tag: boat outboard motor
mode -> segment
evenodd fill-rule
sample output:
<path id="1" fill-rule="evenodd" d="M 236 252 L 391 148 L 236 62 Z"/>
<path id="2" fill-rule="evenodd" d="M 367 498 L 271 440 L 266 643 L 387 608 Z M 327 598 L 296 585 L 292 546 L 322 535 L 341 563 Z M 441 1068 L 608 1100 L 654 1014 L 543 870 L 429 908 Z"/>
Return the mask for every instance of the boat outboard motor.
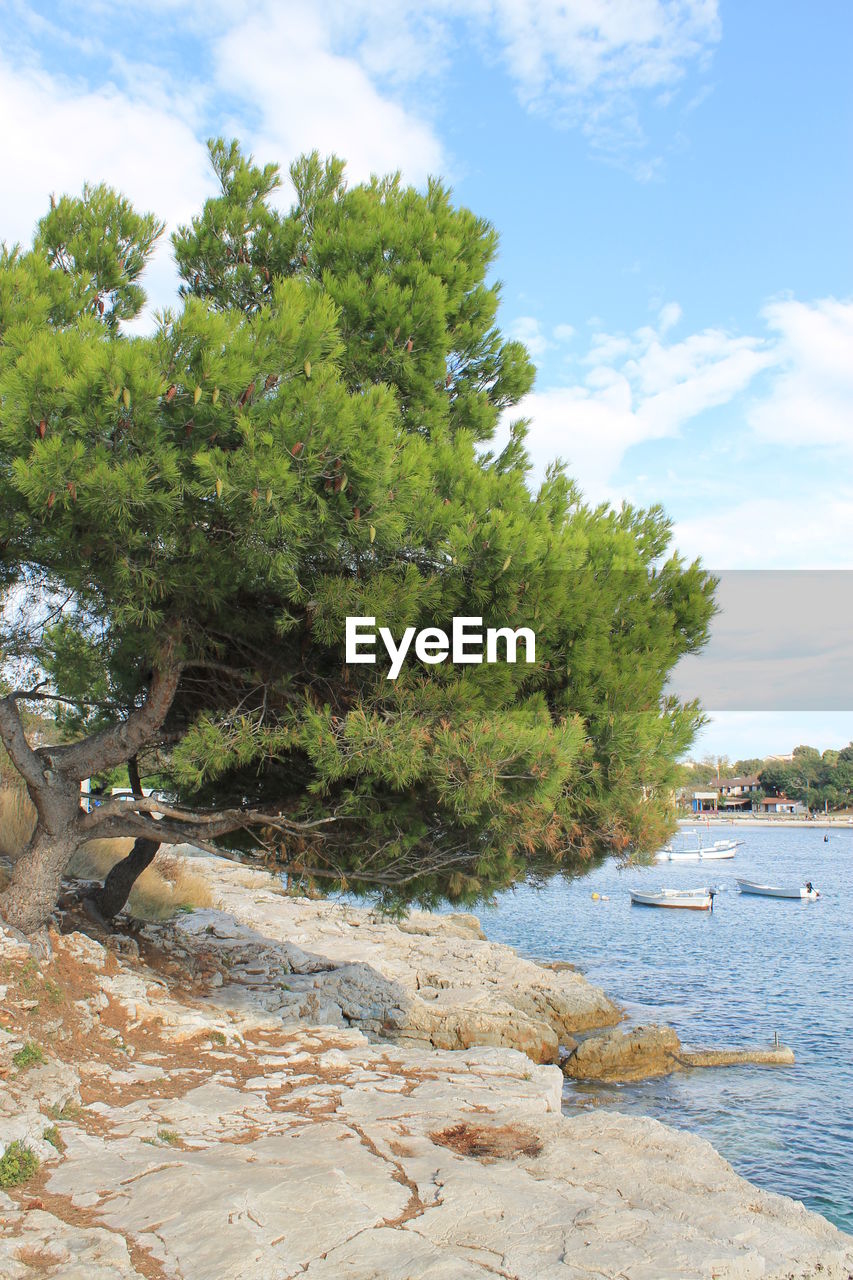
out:
<path id="1" fill-rule="evenodd" d="M 713 912 L 714 908 L 715 897 L 718 889 L 712 888 L 709 889 L 710 905 L 710 911 Z"/>

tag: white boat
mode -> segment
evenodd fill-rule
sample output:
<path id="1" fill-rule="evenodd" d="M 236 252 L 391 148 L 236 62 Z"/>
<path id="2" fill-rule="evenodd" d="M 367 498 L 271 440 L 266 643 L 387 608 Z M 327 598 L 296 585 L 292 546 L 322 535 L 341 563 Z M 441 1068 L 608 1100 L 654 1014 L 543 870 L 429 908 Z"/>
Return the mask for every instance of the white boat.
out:
<path id="1" fill-rule="evenodd" d="M 735 849 L 741 845 L 744 841 L 731 837 L 716 838 L 713 842 L 705 843 L 706 831 L 695 828 L 684 828 L 680 833 L 684 840 L 684 851 L 694 852 L 699 851 Z M 691 850 L 690 845 L 691 840 L 695 845 L 695 849 Z M 668 849 L 674 847 L 670 844 L 664 847 Z"/>
<path id="2" fill-rule="evenodd" d="M 714 893 L 708 888 L 700 888 L 695 890 L 664 889 L 657 892 L 651 892 L 631 891 L 631 899 L 633 904 L 653 907 L 676 908 L 696 910 L 712 910 Z"/>
<path id="3" fill-rule="evenodd" d="M 666 847 L 656 855 L 656 862 L 660 863 L 669 862 L 680 862 L 722 860 L 734 858 L 737 847 L 742 842 L 734 840 L 719 840 L 710 845 L 698 844 L 695 849 L 684 848 L 676 850 L 670 847 Z"/>
<path id="4" fill-rule="evenodd" d="M 816 900 L 820 895 L 810 881 L 799 887 L 789 887 L 766 885 L 739 879 L 737 881 L 740 892 L 744 894 L 796 900 Z"/>
<path id="5" fill-rule="evenodd" d="M 736 848 L 743 844 L 743 840 L 733 840 L 729 837 L 713 841 L 709 844 L 704 844 L 701 833 L 690 827 L 681 833 L 684 837 L 684 844 L 678 847 L 666 844 L 654 860 L 659 863 L 708 863 L 734 857 Z"/>
<path id="6" fill-rule="evenodd" d="M 702 853 L 705 858 L 712 858 L 733 857 L 736 849 L 744 842 L 734 839 L 717 839 L 711 845 L 702 846 Z"/>

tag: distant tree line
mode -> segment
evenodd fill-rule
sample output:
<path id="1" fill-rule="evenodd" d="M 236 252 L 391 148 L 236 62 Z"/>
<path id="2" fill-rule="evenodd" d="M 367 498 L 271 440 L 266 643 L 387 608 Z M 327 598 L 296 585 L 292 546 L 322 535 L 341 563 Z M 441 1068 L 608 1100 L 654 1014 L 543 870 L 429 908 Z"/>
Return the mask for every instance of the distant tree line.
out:
<path id="1" fill-rule="evenodd" d="M 814 809 L 842 809 L 853 806 L 853 743 L 840 750 L 828 749 L 822 753 L 814 747 L 802 745 L 794 749 L 792 761 L 756 758 L 740 759 L 732 762 L 726 756 L 710 758 L 695 763 L 690 770 L 688 784 L 691 788 L 714 787 L 726 780 L 741 777 L 758 777 L 761 790 L 752 794 L 755 803 L 765 796 L 784 795 Z"/>
<path id="2" fill-rule="evenodd" d="M 763 790 L 770 795 L 785 795 L 802 803 L 812 809 L 842 809 L 853 805 L 853 743 L 839 751 L 828 749 L 821 754 L 816 748 L 804 745 L 795 748 L 791 762 L 769 761 L 760 769 L 758 775 Z"/>
<path id="3" fill-rule="evenodd" d="M 767 762 L 762 758 L 749 758 L 732 762 L 727 756 L 706 758 L 692 763 L 687 774 L 687 780 L 690 787 L 716 786 L 718 782 L 737 777 L 757 776 Z"/>

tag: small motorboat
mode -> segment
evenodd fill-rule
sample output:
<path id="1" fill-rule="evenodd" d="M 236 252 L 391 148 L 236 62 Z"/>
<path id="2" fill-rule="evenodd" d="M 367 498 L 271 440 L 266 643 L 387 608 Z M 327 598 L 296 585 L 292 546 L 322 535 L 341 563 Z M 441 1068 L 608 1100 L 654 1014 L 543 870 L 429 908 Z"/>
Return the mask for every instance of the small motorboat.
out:
<path id="1" fill-rule="evenodd" d="M 705 860 L 712 859 L 723 859 L 734 858 L 736 849 L 744 842 L 732 839 L 722 839 L 714 841 L 711 845 L 703 845 L 700 849 L 700 857 Z"/>
<path id="2" fill-rule="evenodd" d="M 660 853 L 653 856 L 656 863 L 711 863 L 734 857 L 739 841 L 731 841 L 730 845 L 703 845 L 701 849 L 662 849 Z"/>
<path id="3" fill-rule="evenodd" d="M 816 900 L 821 896 L 810 881 L 801 887 L 779 886 L 766 885 L 739 879 L 737 883 L 741 893 L 752 895 L 786 899 L 803 900 Z"/>
<path id="4" fill-rule="evenodd" d="M 695 910 L 712 910 L 715 891 L 706 887 L 691 890 L 675 889 L 664 889 L 654 892 L 631 891 L 631 899 L 633 904 L 652 907 L 675 908 Z"/>
<path id="5" fill-rule="evenodd" d="M 681 849 L 677 850 L 667 847 L 657 854 L 655 861 L 659 863 L 672 862 L 688 862 L 718 860 L 725 860 L 734 858 L 737 847 L 742 842 L 731 840 L 727 841 L 717 841 L 710 845 L 700 845 L 694 849 Z"/>

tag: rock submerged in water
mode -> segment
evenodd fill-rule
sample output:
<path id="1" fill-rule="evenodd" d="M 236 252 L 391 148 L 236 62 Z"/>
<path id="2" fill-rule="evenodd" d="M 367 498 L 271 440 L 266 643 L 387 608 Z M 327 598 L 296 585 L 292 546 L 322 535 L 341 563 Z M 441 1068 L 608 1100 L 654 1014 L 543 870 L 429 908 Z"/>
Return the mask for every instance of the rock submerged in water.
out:
<path id="1" fill-rule="evenodd" d="M 583 1039 L 563 1064 L 564 1073 L 571 1078 L 581 1080 L 624 1082 L 668 1074 L 680 1068 L 681 1043 L 677 1034 L 672 1028 L 655 1025 L 645 1025 L 624 1030 L 616 1028 Z"/>
<path id="2" fill-rule="evenodd" d="M 793 1065 L 795 1060 L 791 1049 L 781 1045 L 765 1048 L 707 1050 L 684 1050 L 678 1036 L 672 1028 L 651 1024 L 624 1030 L 617 1028 L 590 1035 L 581 1041 L 562 1065 L 565 1075 L 575 1080 L 620 1083 L 655 1077 L 690 1068 L 752 1064 L 759 1065 Z"/>

